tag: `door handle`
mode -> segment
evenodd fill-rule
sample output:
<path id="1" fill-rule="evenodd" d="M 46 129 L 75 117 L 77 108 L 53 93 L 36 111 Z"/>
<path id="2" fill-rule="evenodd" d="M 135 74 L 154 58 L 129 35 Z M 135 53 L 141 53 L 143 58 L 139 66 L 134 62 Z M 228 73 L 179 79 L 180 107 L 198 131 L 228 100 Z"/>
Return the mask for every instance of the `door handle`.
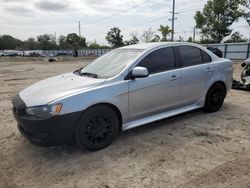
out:
<path id="1" fill-rule="evenodd" d="M 210 72 L 215 71 L 209 67 L 206 69 L 206 72 Z"/>
<path id="2" fill-rule="evenodd" d="M 173 76 L 169 79 L 172 81 L 176 80 L 181 78 L 182 77 L 175 75 L 171 75 Z"/>

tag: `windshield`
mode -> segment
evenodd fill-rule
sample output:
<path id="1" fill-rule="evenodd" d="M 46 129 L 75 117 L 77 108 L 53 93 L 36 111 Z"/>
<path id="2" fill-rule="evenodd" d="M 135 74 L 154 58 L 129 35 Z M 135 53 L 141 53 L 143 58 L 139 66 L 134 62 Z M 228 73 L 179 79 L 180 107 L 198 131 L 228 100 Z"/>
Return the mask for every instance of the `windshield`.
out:
<path id="1" fill-rule="evenodd" d="M 143 50 L 133 49 L 118 49 L 110 52 L 98 58 L 83 68 L 81 70 L 80 74 L 83 75 L 95 75 L 96 78 L 110 78 L 118 74 L 135 59 Z"/>

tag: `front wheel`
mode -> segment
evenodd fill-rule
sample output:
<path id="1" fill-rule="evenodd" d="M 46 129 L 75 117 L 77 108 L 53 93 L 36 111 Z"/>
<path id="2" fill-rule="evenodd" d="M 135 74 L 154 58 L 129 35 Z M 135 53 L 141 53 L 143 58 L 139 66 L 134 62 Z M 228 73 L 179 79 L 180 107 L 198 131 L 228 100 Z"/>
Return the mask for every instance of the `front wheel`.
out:
<path id="1" fill-rule="evenodd" d="M 207 112 L 214 112 L 219 110 L 222 106 L 223 105 L 226 94 L 226 90 L 223 84 L 221 83 L 216 83 L 212 85 L 208 91 L 206 97 L 204 109 Z"/>
<path id="2" fill-rule="evenodd" d="M 91 107 L 90 109 L 86 110 L 86 111 L 80 119 L 76 129 L 76 139 L 77 143 L 81 148 L 85 148 L 92 151 L 97 150 L 103 149 L 104 148 L 111 144 L 117 134 L 119 130 L 119 121 L 117 116 L 113 109 L 110 108 L 104 105 L 99 105 L 97 106 Z"/>

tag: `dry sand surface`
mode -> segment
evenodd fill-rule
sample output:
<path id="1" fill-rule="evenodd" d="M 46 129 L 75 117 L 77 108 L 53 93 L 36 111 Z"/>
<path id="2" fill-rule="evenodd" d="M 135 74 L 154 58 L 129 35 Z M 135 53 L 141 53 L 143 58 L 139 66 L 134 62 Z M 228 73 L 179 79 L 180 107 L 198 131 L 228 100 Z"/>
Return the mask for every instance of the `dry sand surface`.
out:
<path id="1" fill-rule="evenodd" d="M 102 187 L 106 188 L 113 187 L 203 187 L 229 187 L 250 188 L 250 93 L 242 91 L 231 91 L 226 99 L 223 107 L 219 112 L 208 114 L 199 110 L 143 126 L 121 133 L 115 141 L 106 149 L 95 152 L 82 151 L 75 145 L 43 148 L 32 145 L 19 134 L 11 110 L 11 99 L 17 92 L 38 80 L 62 73 L 71 71 L 81 66 L 85 61 L 79 62 L 47 63 L 41 62 L 0 62 L 0 169 L 0 187 L 82 187 L 86 188 L 91 187 L 95 188 Z M 241 69 L 239 65 L 235 65 L 235 71 L 238 76 Z"/>

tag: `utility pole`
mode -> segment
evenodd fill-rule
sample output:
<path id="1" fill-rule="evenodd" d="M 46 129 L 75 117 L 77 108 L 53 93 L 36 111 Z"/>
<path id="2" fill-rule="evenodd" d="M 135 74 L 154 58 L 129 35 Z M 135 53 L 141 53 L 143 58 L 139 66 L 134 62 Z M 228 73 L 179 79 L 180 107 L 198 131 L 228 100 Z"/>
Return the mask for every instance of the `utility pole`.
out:
<path id="1" fill-rule="evenodd" d="M 195 41 L 196 31 L 196 27 L 194 27 L 193 30 L 193 44 Z"/>
<path id="2" fill-rule="evenodd" d="M 79 37 L 81 37 L 81 25 L 80 21 L 78 22 L 79 28 Z"/>
<path id="3" fill-rule="evenodd" d="M 55 31 L 54 35 L 55 39 L 55 43 L 57 44 L 57 36 Z"/>
<path id="4" fill-rule="evenodd" d="M 180 13 L 176 13 L 175 10 L 175 0 L 173 0 L 172 12 L 169 13 L 172 13 L 172 19 L 168 19 L 172 21 L 172 30 L 171 37 L 171 41 L 174 41 L 174 29 L 175 23 L 174 23 L 177 18 L 175 18 L 175 14 L 179 14 Z"/>

